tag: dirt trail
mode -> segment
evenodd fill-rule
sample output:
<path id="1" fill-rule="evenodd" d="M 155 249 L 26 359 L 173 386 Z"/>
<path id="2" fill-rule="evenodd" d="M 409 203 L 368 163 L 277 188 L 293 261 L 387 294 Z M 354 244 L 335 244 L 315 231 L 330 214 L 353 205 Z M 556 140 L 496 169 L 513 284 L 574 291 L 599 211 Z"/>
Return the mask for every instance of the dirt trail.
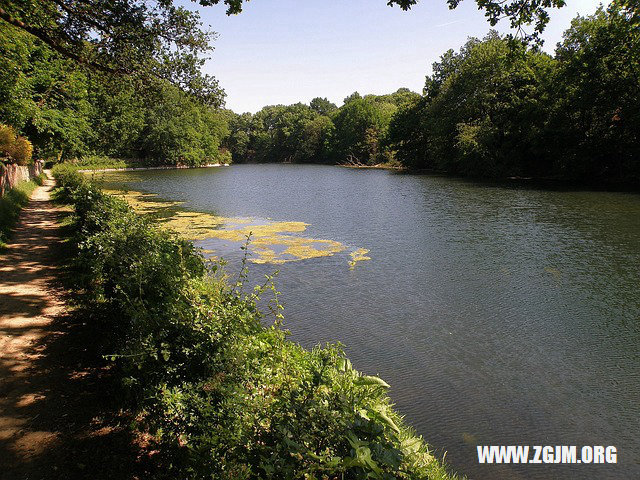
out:
<path id="1" fill-rule="evenodd" d="M 113 399 L 109 394 L 108 377 L 98 355 L 89 348 L 92 343 L 90 330 L 78 315 L 72 316 L 65 309 L 64 292 L 60 287 L 61 261 L 64 257 L 63 233 L 59 220 L 64 212 L 51 201 L 50 194 L 55 182 L 47 180 L 44 185 L 37 188 L 23 211 L 7 251 L 0 253 L 0 478 L 7 480 L 87 478 L 135 479 L 137 448 L 127 429 L 119 426 L 122 421 L 113 405 Z"/>
<path id="2" fill-rule="evenodd" d="M 44 185 L 36 188 L 29 203 L 24 209 L 8 250 L 0 255 L 0 441 L 3 446 L 1 454 L 11 453 L 24 459 L 41 453 L 56 437 L 55 432 L 30 428 L 29 408 L 47 393 L 31 384 L 30 370 L 35 361 L 41 354 L 41 349 L 37 348 L 39 342 L 47 332 L 54 317 L 61 314 L 64 307 L 57 293 L 52 288 L 56 275 L 56 254 L 59 250 L 61 236 L 58 221 L 59 211 L 51 202 L 50 193 L 54 181 L 48 179 Z"/>

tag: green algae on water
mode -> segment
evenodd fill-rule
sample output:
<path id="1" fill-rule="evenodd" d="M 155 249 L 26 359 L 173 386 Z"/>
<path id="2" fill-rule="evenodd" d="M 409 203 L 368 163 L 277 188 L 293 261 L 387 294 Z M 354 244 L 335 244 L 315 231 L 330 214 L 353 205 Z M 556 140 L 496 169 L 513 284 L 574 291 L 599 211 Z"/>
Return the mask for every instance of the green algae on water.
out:
<path id="1" fill-rule="evenodd" d="M 250 236 L 249 248 L 252 254 L 248 261 L 259 264 L 280 264 L 288 262 L 331 256 L 344 251 L 346 247 L 341 243 L 333 240 L 309 238 L 297 235 L 306 231 L 309 224 L 298 221 L 276 221 L 269 219 L 261 219 L 241 217 L 224 217 L 204 212 L 180 210 L 181 202 L 162 201 L 154 194 L 132 191 L 104 190 L 108 193 L 118 196 L 128 202 L 138 213 L 155 215 L 159 222 L 190 240 L 216 239 L 234 242 L 244 242 Z M 358 249 L 350 254 L 352 259 L 348 262 L 352 269 L 358 261 L 369 260 L 365 255 L 369 251 L 365 249 Z M 213 250 L 205 250 L 205 254 L 213 253 Z"/>

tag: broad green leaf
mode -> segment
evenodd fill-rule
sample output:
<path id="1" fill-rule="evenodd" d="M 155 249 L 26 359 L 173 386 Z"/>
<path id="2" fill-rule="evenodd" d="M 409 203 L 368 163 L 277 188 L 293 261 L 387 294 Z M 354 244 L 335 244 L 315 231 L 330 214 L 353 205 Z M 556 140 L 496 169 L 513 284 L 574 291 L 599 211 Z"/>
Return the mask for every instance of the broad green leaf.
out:
<path id="1" fill-rule="evenodd" d="M 380 386 L 386 388 L 390 388 L 390 385 L 383 380 L 376 376 L 372 376 L 364 375 L 354 380 L 355 385 L 363 386 L 367 385 L 374 386 Z"/>

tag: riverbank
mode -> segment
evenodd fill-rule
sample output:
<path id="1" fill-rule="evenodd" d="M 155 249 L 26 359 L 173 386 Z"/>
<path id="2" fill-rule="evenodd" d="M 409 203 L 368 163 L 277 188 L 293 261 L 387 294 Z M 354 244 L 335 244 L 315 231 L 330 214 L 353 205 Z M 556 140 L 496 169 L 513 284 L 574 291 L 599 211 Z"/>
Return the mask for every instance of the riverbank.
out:
<path id="1" fill-rule="evenodd" d="M 111 168 L 104 168 L 88 169 L 80 168 L 76 170 L 82 173 L 101 172 L 135 171 L 158 170 L 188 169 L 203 168 L 226 167 L 230 166 L 227 164 L 221 164 L 218 163 L 214 164 L 209 164 L 197 166 L 187 166 L 177 165 L 165 166 L 133 167 Z"/>
<path id="2" fill-rule="evenodd" d="M 391 170 L 393 171 L 404 172 L 408 170 L 404 167 L 399 165 L 393 164 L 388 164 L 382 163 L 384 164 L 368 165 L 341 164 L 336 165 L 342 167 L 356 169 L 368 169 L 387 170 Z"/>
<path id="3" fill-rule="evenodd" d="M 139 171 L 150 170 L 166 170 L 179 169 L 208 168 L 226 166 L 229 164 L 219 162 L 196 165 L 173 163 L 162 164 L 154 160 L 137 158 L 120 158 L 95 155 L 97 156 L 89 156 L 72 161 L 64 162 L 64 165 L 84 173 L 95 172 Z"/>

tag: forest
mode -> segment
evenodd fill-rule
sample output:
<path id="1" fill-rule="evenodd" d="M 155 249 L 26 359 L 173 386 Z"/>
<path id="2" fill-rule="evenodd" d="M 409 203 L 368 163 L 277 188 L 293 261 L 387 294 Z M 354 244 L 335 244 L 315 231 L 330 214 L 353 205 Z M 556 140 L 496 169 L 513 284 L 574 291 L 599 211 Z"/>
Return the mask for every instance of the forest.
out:
<path id="1" fill-rule="evenodd" d="M 10 126 L 33 143 L 35 156 L 52 162 L 97 157 L 135 159 L 150 164 L 180 164 L 192 166 L 209 163 L 281 162 L 394 166 L 407 169 L 486 178 L 526 177 L 547 178 L 586 183 L 640 184 L 640 33 L 638 12 L 628 2 L 620 1 L 587 17 L 576 17 L 552 55 L 543 52 L 534 40 L 489 32 L 483 39 L 471 38 L 458 51 L 448 50 L 434 63 L 420 95 L 403 87 L 388 95 L 363 95 L 354 91 L 339 107 L 320 95 L 308 104 L 266 106 L 257 113 L 236 113 L 224 108 L 224 91 L 213 78 L 200 74 L 198 53 L 209 40 L 193 32 L 197 21 L 183 11 L 168 31 L 173 32 L 175 42 L 188 50 L 180 57 L 138 58 L 139 51 L 123 59 L 106 57 L 111 67 L 90 68 L 10 23 L 0 22 L 0 68 L 6 73 L 0 81 L 0 123 Z M 143 66 L 134 73 L 113 73 L 119 62 L 139 62 Z M 226 2 L 232 11 L 238 11 L 242 2 Z"/>

